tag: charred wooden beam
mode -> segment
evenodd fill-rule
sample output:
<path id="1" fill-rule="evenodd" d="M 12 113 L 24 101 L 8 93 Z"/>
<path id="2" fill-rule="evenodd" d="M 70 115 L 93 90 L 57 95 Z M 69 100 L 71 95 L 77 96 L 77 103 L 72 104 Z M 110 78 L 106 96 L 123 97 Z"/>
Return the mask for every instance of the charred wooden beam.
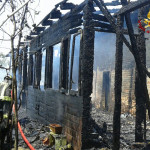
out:
<path id="1" fill-rule="evenodd" d="M 52 19 L 56 19 L 61 18 L 61 14 L 60 10 L 56 10 L 54 9 L 50 14 L 50 18 Z"/>
<path id="2" fill-rule="evenodd" d="M 129 13 L 144 6 L 150 4 L 150 0 L 139 0 L 135 2 L 131 2 L 127 5 L 120 9 L 121 10 L 113 15 L 115 16 L 123 14 Z"/>
<path id="3" fill-rule="evenodd" d="M 53 63 L 53 46 L 49 46 L 51 47 L 46 48 L 46 61 L 45 65 L 46 63 L 45 72 L 45 82 L 44 87 L 47 88 L 52 88 L 52 77 Z"/>
<path id="4" fill-rule="evenodd" d="M 136 64 L 136 65 L 138 72 L 142 88 L 143 92 L 142 91 L 143 96 L 146 101 L 147 109 L 148 109 L 149 119 L 150 117 L 150 105 L 149 96 L 147 88 L 147 85 L 146 87 L 144 83 L 146 82 L 144 80 L 146 71 L 145 70 L 144 71 L 145 67 L 142 62 L 141 59 L 138 49 L 137 45 L 136 41 L 137 42 L 134 36 L 134 31 L 132 25 L 131 19 L 130 17 L 130 13 L 126 13 L 128 14 L 125 14 L 125 18 L 128 30 L 131 43 L 132 47 L 132 52 L 134 56 Z"/>
<path id="5" fill-rule="evenodd" d="M 92 21 L 93 26 L 95 27 L 99 27 L 103 28 L 112 29 L 111 25 L 109 24 L 104 23 L 97 21 Z"/>
<path id="6" fill-rule="evenodd" d="M 41 32 L 36 32 L 32 31 L 31 30 L 30 35 L 37 35 Z"/>
<path id="7" fill-rule="evenodd" d="M 136 70 L 135 77 L 136 75 L 135 82 L 135 89 L 136 107 L 136 111 L 135 128 L 135 142 L 142 142 L 142 141 L 146 142 L 146 102 L 145 98 L 142 93 L 143 89 L 140 82 L 140 79 L 137 68 Z M 142 62 L 145 67 L 146 67 L 146 48 L 144 35 L 144 31 L 140 29 L 137 31 L 139 32 L 139 36 L 137 38 L 137 46 L 140 56 Z M 145 9 L 143 8 L 139 9 L 138 20 L 143 19 L 144 19 L 144 13 Z M 143 83 L 145 87 L 147 87 L 146 78 L 146 74 L 144 73 Z M 142 127 L 143 122 L 144 124 L 144 128 Z"/>
<path id="8" fill-rule="evenodd" d="M 22 55 L 22 49 L 20 53 L 19 52 L 18 61 L 18 80 L 20 85 L 21 85 L 22 77 L 22 65 L 23 55 L 22 57 L 23 53 Z"/>
<path id="9" fill-rule="evenodd" d="M 108 29 L 104 30 L 106 29 L 97 28 L 94 28 L 94 31 L 101 32 L 112 33 L 116 33 L 112 30 Z"/>
<path id="10" fill-rule="evenodd" d="M 25 89 L 27 85 L 27 55 L 28 47 L 26 46 L 23 50 L 23 75 L 22 79 L 23 77 L 23 83 L 22 81 L 23 85 L 23 89 Z"/>
<path id="11" fill-rule="evenodd" d="M 75 44 L 75 39 L 76 41 L 75 37 L 76 37 L 74 34 L 73 39 L 72 46 L 71 59 L 70 73 L 70 80 L 69 87 L 69 91 L 71 91 L 72 87 L 72 82 L 74 81 L 72 81 L 73 67 L 74 58 Z"/>
<path id="12" fill-rule="evenodd" d="M 93 14 L 93 19 L 101 21 L 108 22 L 107 18 L 104 16 L 97 14 Z"/>
<path id="13" fill-rule="evenodd" d="M 25 38 L 25 40 L 32 40 L 34 38 L 32 37 L 27 35 Z"/>
<path id="14" fill-rule="evenodd" d="M 121 107 L 121 99 L 122 83 L 122 70 L 123 54 L 123 36 L 121 32 L 123 28 L 123 20 L 124 20 L 123 16 L 119 15 L 117 19 L 117 24 L 116 41 L 116 52 L 115 69 L 115 104 L 113 120 L 113 150 L 119 150 L 120 146 L 120 123 Z"/>
<path id="15" fill-rule="evenodd" d="M 63 88 L 63 89 L 67 90 L 68 88 L 68 78 L 69 72 L 68 74 L 69 66 L 69 59 L 70 43 L 70 38 L 63 40 L 61 44 L 61 48 L 60 61 L 60 74 L 59 85 L 59 89 Z"/>
<path id="16" fill-rule="evenodd" d="M 113 28 L 116 33 L 116 26 L 115 19 L 112 17 L 107 8 L 102 0 L 93 0 L 103 13 L 105 17 L 106 17 Z M 125 37 L 124 35 L 123 37 L 123 41 L 129 49 L 132 54 L 135 55 L 132 53 L 134 53 L 130 44 L 126 38 Z M 141 66 L 144 71 L 145 73 L 146 71 L 147 76 L 150 77 L 150 73 L 148 72 L 147 68 L 145 68 L 141 63 Z M 139 59 L 137 58 L 134 56 L 135 60 L 136 59 Z M 140 60 L 136 60 L 138 61 Z"/>
<path id="17" fill-rule="evenodd" d="M 105 5 L 108 6 L 117 6 L 122 4 L 118 1 L 113 1 L 111 2 L 105 2 Z M 98 6 L 94 4 L 94 7 Z"/>
<path id="18" fill-rule="evenodd" d="M 75 20 L 81 19 L 83 16 L 83 14 L 75 14 L 71 16 L 69 16 L 65 19 L 69 19 L 73 18 Z"/>
<path id="19" fill-rule="evenodd" d="M 88 0 L 86 0 L 83 2 L 78 6 L 77 5 L 74 9 L 73 8 L 71 12 L 69 12 L 60 19 L 62 20 L 60 20 L 56 23 L 51 26 L 53 27 L 50 27 L 42 33 L 42 37 L 43 36 L 41 41 L 45 42 L 43 43 L 48 43 L 42 46 L 48 46 L 52 44 L 52 45 L 55 44 L 55 42 L 50 42 L 50 44 L 48 44 L 49 40 L 46 40 L 50 38 L 47 38 L 47 34 L 49 32 L 50 34 L 48 35 L 53 36 L 53 31 L 57 25 L 58 28 L 59 24 L 61 24 L 66 21 L 66 19 L 71 17 L 72 16 L 78 14 L 81 10 L 82 12 L 83 7 L 86 5 L 87 1 Z M 57 41 L 56 43 L 61 42 L 60 41 L 60 39 L 62 39 L 65 35 L 66 37 L 66 33 L 69 29 L 79 26 L 74 24 L 79 24 L 77 23 L 73 23 L 73 25 L 71 25 L 71 28 L 69 25 L 67 31 L 62 29 L 59 29 L 59 36 L 60 37 L 54 38 L 55 36 L 53 37 L 53 41 Z M 36 46 L 36 42 L 37 38 L 34 38 L 31 43 L 31 46 L 35 52 L 36 51 L 40 49 L 40 48 Z M 61 36 L 60 34 L 61 32 L 62 34 Z M 47 17 L 49 15 L 48 13 Z M 41 24 L 41 23 L 42 22 L 38 23 Z M 42 42 L 41 45 L 43 44 Z M 58 38 L 58 40 L 56 39 Z M 75 27 L 72 27 L 73 26 Z"/>
<path id="20" fill-rule="evenodd" d="M 35 27 L 34 30 L 38 33 L 42 31 L 44 31 L 45 27 Z"/>
<path id="21" fill-rule="evenodd" d="M 60 9 L 63 10 L 72 9 L 76 7 L 77 6 L 72 3 L 63 3 L 60 5 Z"/>
<path id="22" fill-rule="evenodd" d="M 101 32 L 105 32 L 108 33 L 106 32 L 111 33 L 117 33 L 113 30 L 108 29 L 94 28 L 94 31 Z M 122 29 L 122 34 L 128 35 L 128 31 L 126 29 Z M 136 37 L 140 34 L 134 34 L 135 38 L 138 38 Z"/>
<path id="23" fill-rule="evenodd" d="M 52 45 L 59 43 L 63 37 L 67 36 L 68 33 L 67 33 L 69 29 L 78 27 L 79 25 L 80 27 L 83 21 L 80 19 L 74 20 L 74 18 L 69 18 L 65 20 L 60 20 L 56 23 L 52 25 L 52 27 L 45 30 L 44 31 L 41 35 L 37 36 L 36 38 L 32 40 L 31 45 L 31 49 L 34 51 L 36 51 L 40 49 L 44 46 L 46 47 Z M 40 36 L 40 42 L 38 39 Z M 37 44 L 38 43 L 40 44 Z"/>
<path id="24" fill-rule="evenodd" d="M 109 13 L 113 13 L 113 14 L 118 12 L 120 9 L 109 9 Z M 97 11 L 94 13 L 102 15 L 103 13 L 101 11 Z"/>
<path id="25" fill-rule="evenodd" d="M 35 77 L 34 84 L 34 88 L 40 89 L 40 84 L 41 76 L 41 72 L 42 58 L 42 54 L 40 49 L 35 55 L 35 73 L 34 71 Z"/>
<path id="26" fill-rule="evenodd" d="M 80 28 L 75 28 L 70 30 L 66 33 L 70 34 L 74 34 L 78 32 L 78 31 L 82 29 Z"/>
<path id="27" fill-rule="evenodd" d="M 44 26 L 50 26 L 54 23 L 53 22 L 52 20 L 45 20 L 41 23 L 43 27 Z"/>
<path id="28" fill-rule="evenodd" d="M 83 97 L 83 109 L 82 126 L 82 148 L 84 148 L 87 146 L 87 142 L 89 138 L 90 132 L 89 125 L 90 127 L 90 122 L 89 117 L 90 119 L 91 98 L 90 96 L 92 92 L 93 74 L 94 55 L 94 32 L 92 22 L 92 16 L 93 0 L 89 0 L 87 4 L 84 8 L 83 12 L 84 14 L 83 19 L 84 17 L 84 24 L 83 22 L 84 27 L 83 32 L 83 49 L 81 66 L 82 68 L 81 77 L 81 81 L 82 85 L 81 94 Z"/>
<path id="29" fill-rule="evenodd" d="M 33 55 L 29 55 L 29 59 L 28 72 L 28 85 L 32 85 L 33 83 Z"/>
<path id="30" fill-rule="evenodd" d="M 82 72 L 81 74 L 82 70 L 82 60 L 83 46 L 83 30 L 81 31 L 80 40 L 80 47 L 79 60 L 79 71 L 78 84 L 78 88 L 79 96 L 81 96 L 82 90 L 82 81 L 81 83 L 82 79 Z"/>

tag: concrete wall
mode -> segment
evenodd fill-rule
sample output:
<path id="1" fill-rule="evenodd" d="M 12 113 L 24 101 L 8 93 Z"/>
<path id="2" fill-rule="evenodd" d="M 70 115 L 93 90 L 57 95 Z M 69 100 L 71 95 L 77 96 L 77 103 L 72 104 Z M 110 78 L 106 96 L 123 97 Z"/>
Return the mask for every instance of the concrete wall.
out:
<path id="1" fill-rule="evenodd" d="M 29 116 L 35 119 L 37 119 L 41 121 L 46 124 L 54 123 L 58 123 L 62 125 L 63 127 L 63 132 L 66 135 L 69 142 L 72 142 L 74 149 L 75 150 L 80 150 L 81 146 L 81 141 L 82 121 L 83 101 L 82 97 L 80 97 L 68 95 L 63 94 L 58 91 L 57 91 L 50 89 L 46 89 L 45 91 L 41 91 L 30 86 L 28 87 L 27 104 L 27 112 Z"/>

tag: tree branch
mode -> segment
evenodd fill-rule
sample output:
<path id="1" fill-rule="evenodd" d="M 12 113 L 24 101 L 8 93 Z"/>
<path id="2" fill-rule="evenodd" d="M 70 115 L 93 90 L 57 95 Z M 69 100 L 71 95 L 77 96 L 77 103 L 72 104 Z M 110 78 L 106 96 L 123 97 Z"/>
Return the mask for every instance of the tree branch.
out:
<path id="1" fill-rule="evenodd" d="M 26 5 L 30 0 L 26 0 L 28 1 L 26 2 L 22 5 L 16 10 L 11 13 L 13 14 L 8 15 L 6 19 L 4 20 L 0 26 L 0 28 L 5 24 L 10 17 L 14 16 L 15 12 L 16 13 Z"/>

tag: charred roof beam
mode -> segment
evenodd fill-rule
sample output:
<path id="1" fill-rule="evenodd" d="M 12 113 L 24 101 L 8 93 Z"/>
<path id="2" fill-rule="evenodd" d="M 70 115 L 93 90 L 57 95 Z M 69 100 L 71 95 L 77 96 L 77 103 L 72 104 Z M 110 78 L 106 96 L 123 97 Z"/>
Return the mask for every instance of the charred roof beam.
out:
<path id="1" fill-rule="evenodd" d="M 114 14 L 115 18 L 117 15 L 122 15 L 128 13 L 129 13 L 135 10 L 145 6 L 146 5 L 150 4 L 150 0 L 137 0 L 139 1 L 129 3 L 129 4 L 120 9 L 120 11 Z"/>
<path id="2" fill-rule="evenodd" d="M 61 11 L 62 10 L 66 10 L 71 9 L 71 10 L 75 8 L 77 6 L 75 4 L 71 3 L 62 3 L 60 6 Z"/>

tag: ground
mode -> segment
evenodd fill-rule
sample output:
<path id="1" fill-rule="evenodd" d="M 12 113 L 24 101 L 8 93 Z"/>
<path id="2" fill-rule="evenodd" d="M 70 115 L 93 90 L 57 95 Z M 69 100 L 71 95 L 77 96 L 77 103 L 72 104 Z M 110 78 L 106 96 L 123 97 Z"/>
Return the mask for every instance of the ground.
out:
<path id="1" fill-rule="evenodd" d="M 91 114 L 93 119 L 94 119 L 96 124 L 100 127 L 100 131 L 102 134 L 103 135 L 98 135 L 96 131 L 97 130 L 97 126 L 93 125 L 93 135 L 92 137 L 95 144 L 93 147 L 88 149 L 89 150 L 99 150 L 103 148 L 106 148 L 111 149 L 112 145 L 112 129 L 113 115 L 108 112 L 99 110 L 93 109 Z M 36 120 L 30 119 L 30 118 L 26 116 L 26 110 L 22 108 L 21 108 L 19 112 L 19 121 L 21 125 L 23 131 L 25 135 L 28 140 L 36 150 L 50 150 L 55 149 L 44 145 L 43 144 L 42 140 L 49 134 L 49 127 L 44 125 L 40 122 Z M 122 121 L 121 130 L 121 136 L 120 143 L 121 141 L 121 146 L 120 150 L 131 150 L 131 144 L 135 143 L 134 142 L 134 137 L 135 119 L 133 116 L 125 114 L 122 114 L 121 117 L 121 123 Z M 28 148 L 22 139 L 21 135 L 19 133 L 19 146 L 24 148 Z M 147 125 L 147 140 L 149 140 L 150 136 L 150 123 L 148 120 Z M 106 134 L 103 128 L 103 126 L 104 122 L 106 122 L 107 126 L 107 129 Z M 143 149 L 144 150 L 143 148 L 134 148 L 137 150 Z M 95 136 L 95 140 L 94 138 Z"/>
<path id="2" fill-rule="evenodd" d="M 127 114 L 122 114 L 121 117 L 121 137 L 120 141 L 121 145 L 120 150 L 130 150 L 132 149 L 131 146 L 134 142 L 135 136 L 134 137 L 135 129 L 135 117 Z M 101 138 L 104 143 L 106 143 L 107 147 L 112 147 L 112 141 L 113 123 L 113 114 L 110 113 L 110 112 L 98 110 L 93 108 L 92 113 L 92 117 L 98 125 L 102 128 L 103 128 L 103 123 L 106 122 L 107 126 L 107 131 L 105 135 Z M 150 140 L 150 121 L 147 121 L 147 140 Z M 143 148 L 136 148 L 136 150 L 141 149 Z"/>

